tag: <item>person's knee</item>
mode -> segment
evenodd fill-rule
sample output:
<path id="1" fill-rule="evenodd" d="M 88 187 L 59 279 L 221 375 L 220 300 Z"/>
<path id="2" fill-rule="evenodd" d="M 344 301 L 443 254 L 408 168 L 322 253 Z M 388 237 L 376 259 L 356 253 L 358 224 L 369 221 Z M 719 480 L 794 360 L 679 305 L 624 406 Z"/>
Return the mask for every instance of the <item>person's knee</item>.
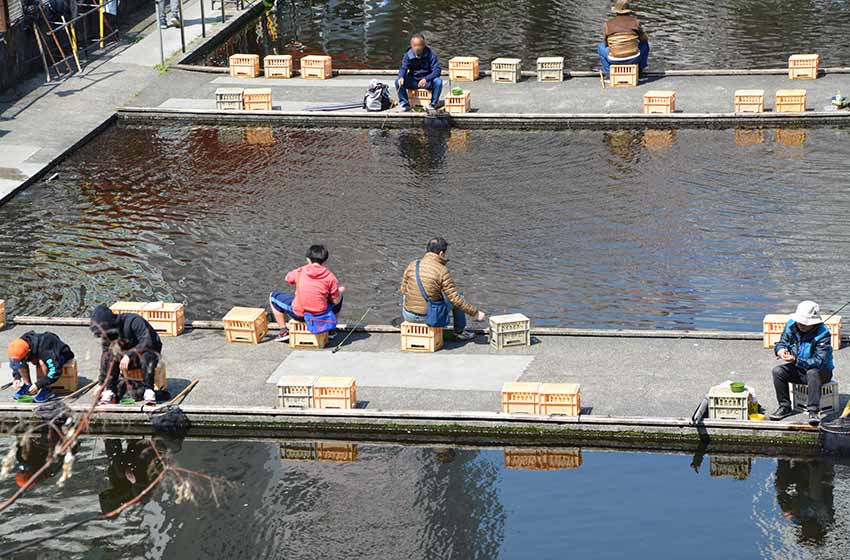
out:
<path id="1" fill-rule="evenodd" d="M 786 373 L 784 366 L 780 365 L 776 365 L 772 370 L 772 375 L 774 379 L 781 379 L 785 377 L 785 373 Z"/>
<path id="2" fill-rule="evenodd" d="M 442 78 L 438 77 L 432 81 L 432 89 L 442 88 L 443 84 Z"/>

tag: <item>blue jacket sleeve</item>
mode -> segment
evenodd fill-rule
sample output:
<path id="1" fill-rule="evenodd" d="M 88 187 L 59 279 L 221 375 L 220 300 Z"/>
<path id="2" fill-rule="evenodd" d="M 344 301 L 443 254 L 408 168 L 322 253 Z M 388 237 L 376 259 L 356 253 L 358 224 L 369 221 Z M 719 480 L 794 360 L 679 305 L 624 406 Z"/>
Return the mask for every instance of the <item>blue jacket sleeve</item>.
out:
<path id="1" fill-rule="evenodd" d="M 408 72 L 408 67 L 409 61 L 407 51 L 403 56 L 402 63 L 398 73 L 397 80 L 401 78 L 405 78 Z"/>
<path id="2" fill-rule="evenodd" d="M 792 353 L 792 342 L 790 332 L 790 327 L 786 326 L 780 339 L 776 344 L 774 348 L 774 353 L 778 356 L 780 350 L 785 349 Z"/>
<path id="3" fill-rule="evenodd" d="M 805 370 L 812 369 L 819 369 L 826 365 L 828 360 L 828 354 L 831 347 L 831 342 L 829 337 L 824 337 L 813 347 L 809 357 L 805 359 L 799 358 L 797 360 L 797 366 Z"/>
<path id="4" fill-rule="evenodd" d="M 437 54 L 432 50 L 430 50 L 430 58 L 429 62 L 431 67 L 431 72 L 424 78 L 429 82 L 434 80 L 436 78 L 440 77 L 442 70 L 440 66 Z"/>

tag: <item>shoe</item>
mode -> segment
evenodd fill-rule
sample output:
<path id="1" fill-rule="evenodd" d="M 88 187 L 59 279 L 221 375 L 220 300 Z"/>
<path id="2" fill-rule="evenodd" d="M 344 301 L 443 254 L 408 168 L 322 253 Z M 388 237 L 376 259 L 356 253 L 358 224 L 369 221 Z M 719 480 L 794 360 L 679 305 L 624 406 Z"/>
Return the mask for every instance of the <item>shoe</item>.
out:
<path id="1" fill-rule="evenodd" d="M 808 414 L 809 419 L 808 420 L 809 425 L 815 427 L 816 427 L 820 425 L 820 419 L 818 414 L 819 413 L 810 411 Z"/>
<path id="2" fill-rule="evenodd" d="M 430 116 L 436 115 L 438 111 L 436 107 L 429 105 L 427 106 L 426 107 L 426 114 Z"/>
<path id="3" fill-rule="evenodd" d="M 155 403 L 156 401 L 156 396 L 154 390 L 150 389 L 146 389 L 144 392 L 143 398 L 146 403 Z"/>
<path id="4" fill-rule="evenodd" d="M 50 387 L 44 387 L 39 390 L 39 392 L 34 396 L 33 401 L 35 403 L 43 403 L 48 401 L 53 398 L 53 395 L 49 388 Z"/>
<path id="5" fill-rule="evenodd" d="M 455 339 L 463 341 L 470 340 L 476 337 L 475 333 L 465 330 L 459 333 L 455 332 L 454 335 Z"/>
<path id="6" fill-rule="evenodd" d="M 288 329 L 289 328 L 287 328 L 280 331 L 275 339 L 277 342 L 281 342 L 284 343 L 289 341 L 290 335 Z"/>
<path id="7" fill-rule="evenodd" d="M 332 330 L 328 332 L 328 340 L 333 340 L 337 337 L 338 333 L 338 330 L 336 329 L 332 329 Z"/>
<path id="8" fill-rule="evenodd" d="M 169 27 L 168 23 L 164 21 L 161 21 L 159 24 L 159 28 L 162 29 L 168 29 Z"/>
<path id="9" fill-rule="evenodd" d="M 408 105 L 399 104 L 394 110 L 394 112 L 404 113 L 411 112 L 411 107 Z"/>
<path id="10" fill-rule="evenodd" d="M 179 28 L 180 26 L 180 21 L 178 18 L 174 17 L 172 17 L 169 21 L 170 25 L 174 27 Z"/>
<path id="11" fill-rule="evenodd" d="M 30 384 L 22 384 L 19 390 L 14 393 L 13 393 L 12 397 L 15 401 L 19 399 L 23 396 L 27 394 L 30 388 Z"/>
<path id="12" fill-rule="evenodd" d="M 116 404 L 117 400 L 115 394 L 110 389 L 105 389 L 101 394 L 99 404 L 103 405 L 110 404 Z"/>
<path id="13" fill-rule="evenodd" d="M 769 416 L 770 420 L 779 421 L 784 419 L 795 414 L 795 412 L 789 407 L 784 406 L 780 406 Z"/>

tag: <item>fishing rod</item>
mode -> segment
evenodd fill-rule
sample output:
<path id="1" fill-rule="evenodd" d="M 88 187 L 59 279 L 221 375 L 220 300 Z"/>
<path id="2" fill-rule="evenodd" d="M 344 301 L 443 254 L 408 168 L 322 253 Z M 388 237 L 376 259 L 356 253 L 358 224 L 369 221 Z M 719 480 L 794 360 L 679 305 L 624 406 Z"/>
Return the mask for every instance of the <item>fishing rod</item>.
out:
<path id="1" fill-rule="evenodd" d="M 364 320 L 365 320 L 366 316 L 373 307 L 374 306 L 370 306 L 363 315 L 360 319 L 354 326 L 350 328 L 349 332 L 333 349 L 331 353 L 333 354 L 337 353 L 350 336 L 354 333 L 357 328 L 361 327 Z"/>
<path id="2" fill-rule="evenodd" d="M 823 321 L 825 323 L 827 322 L 838 313 L 848 306 L 849 304 L 850 306 L 850 301 L 848 301 L 837 310 L 831 314 L 828 318 Z"/>

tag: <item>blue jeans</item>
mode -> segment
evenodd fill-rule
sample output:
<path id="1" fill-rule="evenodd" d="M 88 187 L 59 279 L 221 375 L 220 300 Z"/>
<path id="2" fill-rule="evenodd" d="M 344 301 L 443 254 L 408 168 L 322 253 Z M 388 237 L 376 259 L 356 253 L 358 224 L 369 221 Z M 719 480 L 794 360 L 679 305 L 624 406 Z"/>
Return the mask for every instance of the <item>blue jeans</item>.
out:
<path id="1" fill-rule="evenodd" d="M 603 43 L 598 44 L 598 52 L 600 59 L 603 74 L 607 77 L 610 73 L 610 64 L 620 65 L 637 64 L 640 70 L 644 70 L 648 63 L 649 46 L 649 42 L 639 42 L 639 54 L 631 58 L 612 60 L 609 57 L 609 48 Z"/>
<path id="2" fill-rule="evenodd" d="M 284 313 L 292 319 L 299 322 L 305 322 L 304 317 L 295 314 L 292 309 L 292 304 L 294 300 L 294 295 L 278 291 L 273 291 L 270 295 L 269 301 L 271 306 L 275 308 L 278 312 Z M 340 296 L 340 301 L 335 304 L 329 301 L 328 303 L 334 314 L 338 315 L 342 307 L 344 297 Z"/>
<path id="3" fill-rule="evenodd" d="M 445 303 L 452 307 L 453 326 L 455 334 L 463 332 L 466 326 L 466 314 L 459 308 L 452 306 L 448 299 L 444 298 Z M 417 323 L 426 323 L 426 316 L 416 314 L 408 311 L 402 305 L 402 315 L 405 321 Z"/>
<path id="4" fill-rule="evenodd" d="M 404 106 L 409 106 L 409 101 L 407 93 L 408 89 L 414 90 L 419 89 L 418 80 L 411 77 L 405 77 L 403 87 L 399 88 L 397 78 L 395 82 L 399 103 Z M 431 107 L 436 108 L 440 97 L 443 85 L 442 79 L 438 77 L 431 81 L 427 82 L 425 88 L 420 89 L 426 89 L 432 92 Z"/>

